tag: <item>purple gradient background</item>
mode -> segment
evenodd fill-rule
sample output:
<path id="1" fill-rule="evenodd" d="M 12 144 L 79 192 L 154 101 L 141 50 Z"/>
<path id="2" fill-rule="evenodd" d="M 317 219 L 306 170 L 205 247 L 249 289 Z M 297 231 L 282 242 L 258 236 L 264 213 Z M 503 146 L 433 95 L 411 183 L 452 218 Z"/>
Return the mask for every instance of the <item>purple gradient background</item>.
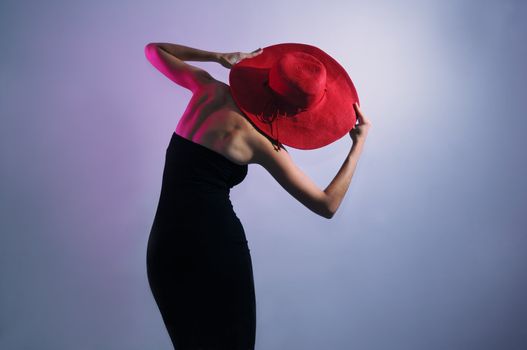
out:
<path id="1" fill-rule="evenodd" d="M 191 94 L 159 74 L 144 57 L 143 46 L 150 41 L 174 42 L 213 51 L 249 51 L 279 42 L 302 42 L 319 46 L 346 67 L 358 90 L 363 109 L 374 125 L 346 197 L 332 221 L 316 216 L 287 194 L 263 168 L 251 165 L 246 180 L 230 192 L 233 205 L 246 230 L 253 259 L 257 300 L 257 350 L 383 349 L 406 350 L 527 349 L 527 199 L 526 114 L 527 44 L 526 3 L 522 1 L 287 1 L 90 2 L 26 1 L 1 1 L 0 128 L 0 349 L 168 349 L 172 347 L 147 283 L 145 261 L 146 243 L 158 200 L 165 148 Z M 322 189 L 332 180 L 352 142 L 347 136 L 322 149 L 311 151 L 289 150 L 299 165 Z M 215 63 L 193 62 L 226 83 L 229 71 Z"/>

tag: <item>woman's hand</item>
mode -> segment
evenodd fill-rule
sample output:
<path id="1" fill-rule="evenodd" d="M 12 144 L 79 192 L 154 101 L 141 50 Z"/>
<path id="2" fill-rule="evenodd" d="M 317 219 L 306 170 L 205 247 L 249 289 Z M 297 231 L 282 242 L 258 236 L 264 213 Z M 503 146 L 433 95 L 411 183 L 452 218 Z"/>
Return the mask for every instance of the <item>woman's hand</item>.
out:
<path id="1" fill-rule="evenodd" d="M 218 57 L 218 63 L 219 63 L 223 66 L 229 69 L 234 65 L 242 60 L 246 58 L 250 58 L 258 55 L 262 53 L 263 49 L 260 48 L 250 53 L 237 52 L 225 53 L 220 53 Z"/>
<path id="2" fill-rule="evenodd" d="M 349 134 L 353 141 L 353 144 L 356 144 L 357 141 L 364 141 L 366 138 L 369 130 L 372 125 L 370 121 L 362 112 L 357 102 L 354 105 L 354 106 L 357 117 L 358 123 L 354 127 L 349 133 Z"/>

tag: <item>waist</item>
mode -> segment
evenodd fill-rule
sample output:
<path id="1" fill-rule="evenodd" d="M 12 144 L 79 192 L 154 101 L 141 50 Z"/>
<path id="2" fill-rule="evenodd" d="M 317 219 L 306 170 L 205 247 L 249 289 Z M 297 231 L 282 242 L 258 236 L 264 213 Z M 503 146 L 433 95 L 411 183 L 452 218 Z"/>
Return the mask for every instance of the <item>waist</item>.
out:
<path id="1" fill-rule="evenodd" d="M 207 202 L 201 203 L 192 201 L 175 205 L 171 205 L 161 202 L 157 209 L 153 224 L 151 230 L 151 234 L 164 237 L 173 243 L 177 242 L 184 245 L 192 243 L 209 244 L 213 243 L 218 244 L 246 244 L 247 242 L 243 225 L 230 204 L 228 205 L 216 205 L 215 203 Z"/>
<path id="2" fill-rule="evenodd" d="M 181 220 L 190 219 L 199 215 L 205 218 L 212 216 L 212 214 L 236 217 L 230 197 L 230 189 L 207 188 L 173 187 L 170 190 L 162 189 L 157 206 L 157 210 L 160 214 L 169 215 L 175 219 L 177 218 Z"/>

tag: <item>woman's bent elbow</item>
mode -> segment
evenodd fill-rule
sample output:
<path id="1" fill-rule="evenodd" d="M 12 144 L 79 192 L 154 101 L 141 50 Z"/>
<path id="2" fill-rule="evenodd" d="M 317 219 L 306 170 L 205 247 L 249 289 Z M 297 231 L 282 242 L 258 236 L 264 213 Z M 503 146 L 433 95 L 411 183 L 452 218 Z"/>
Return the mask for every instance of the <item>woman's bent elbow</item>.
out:
<path id="1" fill-rule="evenodd" d="M 330 197 L 326 194 L 325 199 L 323 202 L 322 208 L 323 208 L 322 216 L 328 219 L 331 219 L 334 215 L 338 207 L 339 206 L 335 207 L 333 204 Z"/>
<path id="2" fill-rule="evenodd" d="M 326 209 L 321 213 L 319 214 L 322 216 L 327 219 L 331 219 L 334 216 L 335 212 L 336 211 L 333 211 L 328 208 Z"/>

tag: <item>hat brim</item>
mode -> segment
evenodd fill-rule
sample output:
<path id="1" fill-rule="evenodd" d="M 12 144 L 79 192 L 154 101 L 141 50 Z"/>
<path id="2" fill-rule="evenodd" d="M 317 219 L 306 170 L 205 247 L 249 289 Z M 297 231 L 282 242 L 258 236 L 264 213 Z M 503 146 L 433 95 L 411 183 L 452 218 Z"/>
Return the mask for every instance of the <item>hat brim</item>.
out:
<path id="1" fill-rule="evenodd" d="M 356 116 L 353 104 L 359 101 L 355 87 L 345 69 L 335 60 L 323 51 L 314 46 L 298 43 L 283 43 L 270 46 L 264 48 L 262 53 L 254 57 L 243 60 L 231 67 L 229 78 L 229 83 L 232 96 L 238 106 L 258 129 L 271 138 L 291 147 L 305 150 L 323 147 L 341 138 L 353 128 L 356 122 Z M 265 84 L 268 78 L 268 72 L 278 58 L 282 55 L 292 51 L 301 51 L 312 55 L 324 63 L 326 70 L 326 92 L 322 100 L 313 108 L 308 111 L 293 111 L 285 109 L 283 107 Z M 262 113 L 265 118 L 277 113 L 279 117 L 270 124 L 261 119 Z"/>

